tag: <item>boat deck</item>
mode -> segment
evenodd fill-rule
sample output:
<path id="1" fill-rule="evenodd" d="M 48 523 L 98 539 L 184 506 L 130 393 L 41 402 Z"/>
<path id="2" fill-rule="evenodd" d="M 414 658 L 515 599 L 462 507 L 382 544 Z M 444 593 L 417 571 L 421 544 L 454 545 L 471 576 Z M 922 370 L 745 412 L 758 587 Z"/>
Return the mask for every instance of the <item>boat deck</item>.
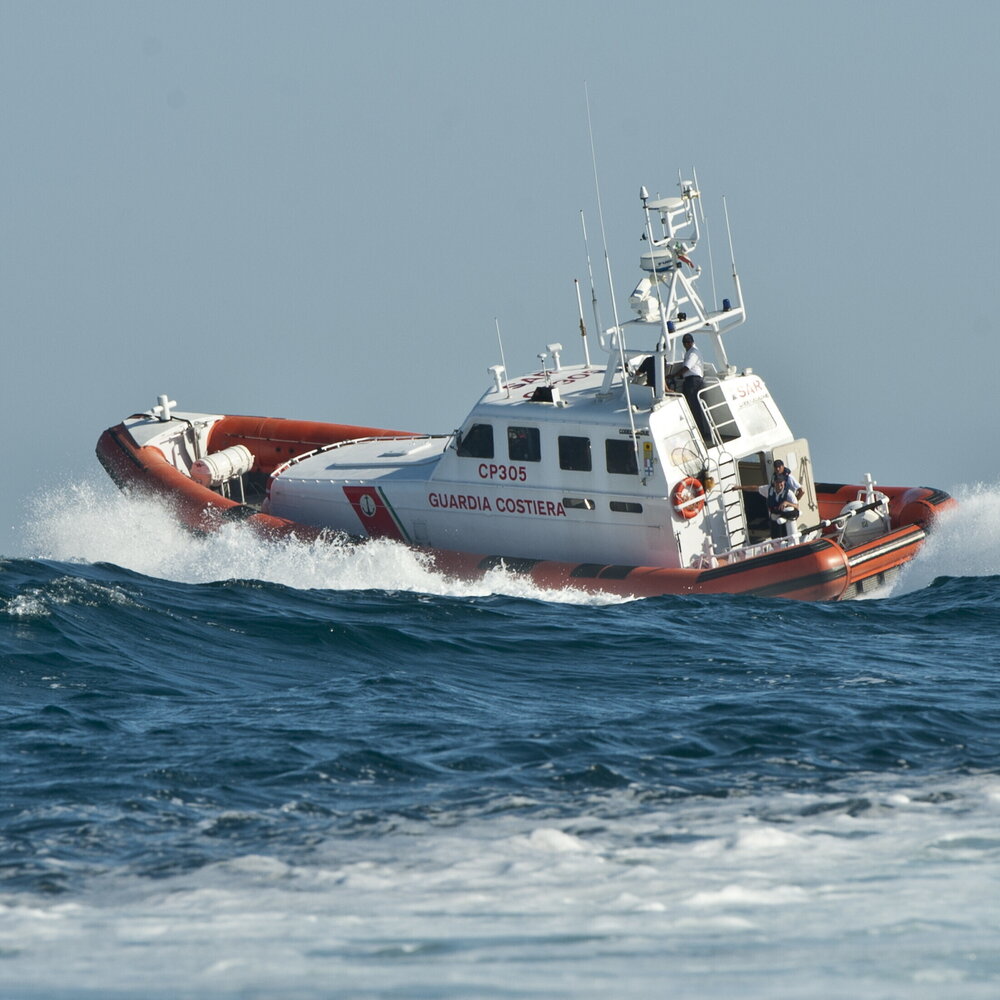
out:
<path id="1" fill-rule="evenodd" d="M 451 439 L 450 435 L 395 438 L 375 438 L 332 445 L 291 462 L 279 472 L 281 479 L 287 482 L 294 481 L 411 479 L 427 479 Z"/>

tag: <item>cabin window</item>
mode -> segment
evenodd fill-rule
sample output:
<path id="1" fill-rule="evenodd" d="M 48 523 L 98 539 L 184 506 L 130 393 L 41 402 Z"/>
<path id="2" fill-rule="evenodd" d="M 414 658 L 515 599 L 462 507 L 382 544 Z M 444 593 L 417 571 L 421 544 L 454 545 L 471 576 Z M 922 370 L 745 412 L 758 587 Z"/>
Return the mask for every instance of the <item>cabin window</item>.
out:
<path id="1" fill-rule="evenodd" d="M 494 458 L 494 450 L 493 427 L 489 424 L 473 424 L 465 433 L 460 435 L 457 445 L 457 454 L 462 457 L 487 458 Z"/>
<path id="2" fill-rule="evenodd" d="M 631 439 L 606 439 L 606 454 L 607 472 L 617 474 L 637 475 L 638 471 L 636 459 L 635 447 Z"/>
<path id="3" fill-rule="evenodd" d="M 558 440 L 560 468 L 565 470 L 584 471 L 588 472 L 592 470 L 591 446 L 589 437 L 559 436 Z"/>
<path id="4" fill-rule="evenodd" d="M 569 509 L 573 509 L 594 510 L 596 505 L 593 499 L 576 497 L 564 497 L 562 501 L 564 508 Z"/>
<path id="5" fill-rule="evenodd" d="M 760 399 L 741 411 L 741 420 L 748 434 L 762 434 L 774 429 L 777 424 L 766 402 Z"/>
<path id="6" fill-rule="evenodd" d="M 507 428 L 508 446 L 508 456 L 511 461 L 526 461 L 535 462 L 540 461 L 540 438 L 539 429 L 535 427 L 516 427 L 512 426 Z"/>
<path id="7" fill-rule="evenodd" d="M 631 513 L 642 513 L 643 509 L 642 504 L 633 502 L 614 501 L 610 501 L 610 509 L 612 512 Z"/>

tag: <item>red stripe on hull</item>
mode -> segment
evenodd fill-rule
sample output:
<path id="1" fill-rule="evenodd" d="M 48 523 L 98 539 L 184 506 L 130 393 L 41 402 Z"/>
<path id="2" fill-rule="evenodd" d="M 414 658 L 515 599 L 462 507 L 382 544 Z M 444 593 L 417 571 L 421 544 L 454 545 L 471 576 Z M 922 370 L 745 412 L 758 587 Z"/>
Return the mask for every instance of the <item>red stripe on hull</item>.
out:
<path id="1" fill-rule="evenodd" d="M 354 487 L 344 486 L 343 490 L 357 517 L 361 528 L 366 535 L 373 538 L 388 538 L 401 541 L 405 539 L 392 513 L 387 507 L 381 492 L 373 487 Z"/>
<path id="2" fill-rule="evenodd" d="M 679 569 L 655 567 L 605 567 L 587 575 L 580 575 L 580 565 L 551 561 L 484 559 L 480 556 L 456 552 L 434 552 L 434 563 L 441 572 L 461 578 L 479 577 L 489 568 L 501 564 L 516 572 L 520 571 L 541 587 L 556 590 L 570 588 L 597 593 L 610 593 L 625 597 L 646 597 L 673 594 L 753 594 L 810 601 L 837 600 L 849 586 L 849 569 L 844 551 L 830 541 L 820 540 L 712 570 Z"/>

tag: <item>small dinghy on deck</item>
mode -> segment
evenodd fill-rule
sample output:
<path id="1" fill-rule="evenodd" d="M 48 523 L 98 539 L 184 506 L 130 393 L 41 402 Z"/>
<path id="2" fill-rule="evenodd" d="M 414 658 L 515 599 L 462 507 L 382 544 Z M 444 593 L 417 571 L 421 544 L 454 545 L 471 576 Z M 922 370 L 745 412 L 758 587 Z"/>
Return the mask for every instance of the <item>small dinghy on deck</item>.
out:
<path id="1" fill-rule="evenodd" d="M 628 300 L 636 316 L 600 333 L 605 359 L 592 364 L 581 308 L 584 363 L 563 365 L 561 344 L 547 344 L 538 370 L 510 379 L 501 364 L 491 368 L 493 382 L 455 433 L 440 435 L 286 419 L 180 412 L 168 397 L 103 433 L 96 454 L 122 489 L 141 489 L 170 499 L 183 523 L 204 532 L 238 518 L 267 535 L 311 537 L 328 531 L 360 539 L 386 537 L 423 549 L 441 571 L 469 578 L 501 565 L 549 588 L 571 587 L 634 596 L 694 593 L 743 593 L 810 600 L 846 599 L 881 585 L 917 552 L 937 516 L 956 502 L 932 487 L 880 487 L 867 475 L 856 485 L 816 482 L 808 442 L 793 435 L 760 374 L 730 363 L 722 338 L 746 318 L 735 264 L 732 298 L 709 310 L 699 296 L 694 258 L 700 236 L 699 191 L 684 181 L 678 198 L 652 199 L 642 190 L 646 248 L 639 261 L 642 276 Z M 709 340 L 715 352 L 695 393 L 678 380 L 684 336 Z M 767 494 L 776 460 L 791 470 L 796 495 L 782 517 L 768 510 Z"/>

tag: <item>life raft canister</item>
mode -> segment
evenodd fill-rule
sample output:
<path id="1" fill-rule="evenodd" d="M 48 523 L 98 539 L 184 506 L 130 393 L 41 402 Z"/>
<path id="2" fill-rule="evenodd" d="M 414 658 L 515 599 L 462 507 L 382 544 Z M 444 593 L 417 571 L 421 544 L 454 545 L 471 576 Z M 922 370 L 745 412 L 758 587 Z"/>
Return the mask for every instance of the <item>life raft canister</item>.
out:
<path id="1" fill-rule="evenodd" d="M 684 519 L 691 519 L 703 510 L 705 490 L 702 484 L 697 478 L 687 477 L 676 484 L 671 493 L 671 498 L 674 511 Z"/>

